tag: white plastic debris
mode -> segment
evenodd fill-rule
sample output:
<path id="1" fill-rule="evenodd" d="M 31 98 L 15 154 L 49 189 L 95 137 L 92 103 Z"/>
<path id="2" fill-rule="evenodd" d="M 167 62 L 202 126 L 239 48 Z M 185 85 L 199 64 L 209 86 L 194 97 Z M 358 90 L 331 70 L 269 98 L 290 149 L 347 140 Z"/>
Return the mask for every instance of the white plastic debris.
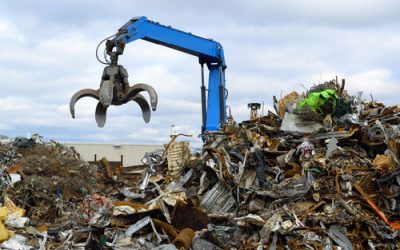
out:
<path id="1" fill-rule="evenodd" d="M 267 242 L 269 241 L 270 233 L 273 232 L 277 231 L 281 228 L 281 224 L 283 221 L 283 220 L 280 213 L 276 213 L 270 217 L 263 226 L 260 232 L 260 237 L 261 235 L 262 242 Z"/>
<path id="2" fill-rule="evenodd" d="M 326 158 L 330 158 L 333 154 L 338 148 L 337 144 L 338 142 L 338 140 L 334 137 L 330 139 L 329 138 L 327 145 L 327 150 L 325 156 Z"/>
<path id="3" fill-rule="evenodd" d="M 145 198 L 145 194 L 143 193 L 135 193 L 130 190 L 131 189 L 124 187 L 126 188 L 122 188 L 120 191 L 125 197 L 134 199 L 139 198 L 143 198 L 141 199 Z"/>
<path id="4" fill-rule="evenodd" d="M 234 220 L 239 226 L 243 226 L 247 223 L 257 225 L 261 225 L 261 226 L 265 224 L 265 220 L 258 215 L 254 214 L 248 214 L 248 215 L 241 217 L 235 218 Z"/>
<path id="5" fill-rule="evenodd" d="M 138 210 L 139 210 L 139 213 L 142 209 L 144 212 L 145 209 L 141 208 L 141 209 L 137 209 L 133 208 L 129 206 L 117 206 L 113 208 L 113 216 L 124 215 L 128 215 L 133 214 L 138 212 Z"/>
<path id="6" fill-rule="evenodd" d="M 6 241 L 2 242 L 0 246 L 2 249 L 19 250 L 30 250 L 32 247 L 26 245 L 26 239 L 24 236 L 16 234 Z"/>
<path id="7" fill-rule="evenodd" d="M 10 175 L 9 173 L 10 180 L 10 184 L 11 186 L 20 181 L 21 181 L 21 175 L 19 174 L 11 173 Z"/>
<path id="8" fill-rule="evenodd" d="M 293 225 L 292 221 L 288 220 L 284 220 L 286 221 L 283 221 L 282 226 L 283 229 L 285 230 L 289 230 Z"/>
<path id="9" fill-rule="evenodd" d="M 20 217 L 13 215 L 9 215 L 5 221 L 5 225 L 10 226 L 8 227 L 19 228 L 24 228 L 26 224 L 29 220 L 29 218 L 25 217 Z"/>
<path id="10" fill-rule="evenodd" d="M 45 244 L 46 244 L 48 236 L 47 231 L 43 233 L 43 239 L 39 239 L 39 250 L 46 250 Z"/>
<path id="11" fill-rule="evenodd" d="M 301 119 L 301 116 L 291 113 L 286 112 L 280 128 L 281 131 L 289 132 L 310 133 L 316 132 L 322 128 L 323 128 L 323 125 L 319 122 L 313 122 L 309 121 L 305 122 Z"/>

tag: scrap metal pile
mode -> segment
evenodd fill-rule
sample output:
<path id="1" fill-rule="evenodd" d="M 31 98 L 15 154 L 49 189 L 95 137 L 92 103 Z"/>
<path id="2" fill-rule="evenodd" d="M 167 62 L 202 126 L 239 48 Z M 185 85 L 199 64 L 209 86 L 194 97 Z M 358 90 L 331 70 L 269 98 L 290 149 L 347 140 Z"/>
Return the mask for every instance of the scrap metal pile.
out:
<path id="1" fill-rule="evenodd" d="M 230 117 L 224 131 L 210 135 L 200 151 L 191 153 L 189 142 L 177 141 L 176 135 L 163 151 L 146 153 L 142 167 L 113 167 L 105 158 L 95 165 L 82 162 L 74 151 L 54 142 L 44 143 L 40 141 L 18 140 L 2 141 L 0 150 L 2 205 L 0 209 L 0 247 L 11 249 L 65 249 L 325 249 L 399 249 L 400 173 L 399 157 L 400 143 L 400 106 L 387 107 L 373 100 L 363 102 L 361 95 L 351 96 L 345 92 L 345 84 L 335 80 L 312 87 L 304 94 L 293 92 L 274 102 L 276 114 L 271 112 L 261 118 L 252 113 L 252 119 L 238 124 Z"/>

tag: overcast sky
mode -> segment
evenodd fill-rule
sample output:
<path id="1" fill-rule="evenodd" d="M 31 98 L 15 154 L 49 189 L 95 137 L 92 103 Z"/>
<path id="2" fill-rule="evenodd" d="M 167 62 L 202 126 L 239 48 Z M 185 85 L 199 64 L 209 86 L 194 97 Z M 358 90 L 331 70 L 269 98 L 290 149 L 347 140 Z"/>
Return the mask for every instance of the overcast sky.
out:
<path id="1" fill-rule="evenodd" d="M 76 119 L 71 118 L 68 105 L 73 93 L 83 88 L 98 88 L 103 67 L 95 58 L 95 49 L 99 41 L 115 32 L 133 16 L 147 16 L 150 20 L 220 42 L 223 46 L 228 67 L 226 71 L 226 86 L 230 93 L 227 103 L 231 108 L 235 120 L 240 121 L 248 118 L 247 102 L 264 102 L 266 107 L 271 107 L 273 95 L 281 96 L 295 90 L 300 92 L 304 90 L 302 86 L 308 87 L 335 77 L 346 78 L 347 90 L 352 94 L 363 90 L 366 97 L 372 96 L 388 105 L 398 104 L 400 89 L 400 28 L 400 1 L 345 0 L 325 1 L 288 0 L 284 1 L 259 0 L 251 1 L 161 1 L 105 1 L 101 0 L 27 1 L 2 1 L 0 8 L 0 134 L 12 137 L 38 133 L 48 140 L 53 139 L 62 142 L 82 142 L 146 144 L 159 144 L 168 142 L 172 124 L 177 133 L 193 134 L 193 144 L 199 144 L 198 136 L 201 124 L 200 79 L 200 68 L 197 58 L 168 48 L 142 41 L 138 41 L 128 44 L 120 61 L 130 73 L 130 85 L 141 82 L 151 84 L 158 91 L 159 101 L 158 111 L 152 113 L 151 123 L 143 123 L 139 106 L 133 102 L 119 107 L 110 107 L 105 128 L 97 128 L 94 116 L 97 101 L 89 98 L 80 100 L 76 106 Z"/>

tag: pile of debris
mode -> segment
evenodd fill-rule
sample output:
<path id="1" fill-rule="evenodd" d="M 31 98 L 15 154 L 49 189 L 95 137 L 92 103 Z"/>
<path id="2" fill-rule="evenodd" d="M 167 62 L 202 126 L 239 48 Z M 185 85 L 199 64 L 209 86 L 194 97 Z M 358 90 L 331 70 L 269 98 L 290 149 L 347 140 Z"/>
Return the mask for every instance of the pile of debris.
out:
<path id="1" fill-rule="evenodd" d="M 205 144 L 200 152 L 191 152 L 189 142 L 178 141 L 175 135 L 163 151 L 149 152 L 143 157 L 143 166 L 136 168 L 112 167 L 105 158 L 94 166 L 80 160 L 76 152 L 57 143 L 31 139 L 3 140 L 0 147 L 2 205 L 0 209 L 0 247 L 8 249 L 67 249 L 289 249 L 399 249 L 400 173 L 399 157 L 400 143 L 400 106 L 387 107 L 375 101 L 362 101 L 361 93 L 354 97 L 346 93 L 344 81 L 333 80 L 313 87 L 303 95 L 294 92 L 274 102 L 276 114 L 272 112 L 259 118 L 254 112 L 259 106 L 253 105 L 251 119 L 238 124 L 230 117 L 223 131 L 207 135 Z"/>

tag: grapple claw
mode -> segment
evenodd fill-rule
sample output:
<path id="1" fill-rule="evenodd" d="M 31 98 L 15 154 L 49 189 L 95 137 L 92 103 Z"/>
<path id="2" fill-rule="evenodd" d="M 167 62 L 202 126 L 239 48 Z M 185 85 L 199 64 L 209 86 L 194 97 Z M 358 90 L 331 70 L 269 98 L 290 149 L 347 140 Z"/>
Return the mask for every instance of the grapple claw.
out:
<path id="1" fill-rule="evenodd" d="M 74 109 L 76 102 L 80 99 L 84 97 L 91 97 L 96 99 L 99 100 L 99 90 L 89 89 L 82 89 L 74 94 L 71 98 L 70 101 L 70 112 L 72 116 L 72 118 L 75 118 L 75 109 Z"/>
<path id="2" fill-rule="evenodd" d="M 89 96 L 99 100 L 96 109 L 95 116 L 96 122 L 99 127 L 104 127 L 106 120 L 107 108 L 111 105 L 121 105 L 133 100 L 141 107 L 143 120 L 147 123 L 150 121 L 151 114 L 151 110 L 156 111 L 158 99 L 155 89 L 149 85 L 141 83 L 129 87 L 128 74 L 125 68 L 120 65 L 109 65 L 103 71 L 103 75 L 101 81 L 99 90 L 89 89 L 82 89 L 73 95 L 70 101 L 70 111 L 73 118 L 75 118 L 75 112 L 74 108 L 75 104 L 80 98 Z M 142 94 L 138 94 L 143 91 L 147 91 L 150 98 L 150 105 Z"/>
<path id="3" fill-rule="evenodd" d="M 148 123 L 150 121 L 151 113 L 150 106 L 145 98 L 140 94 L 135 94 L 137 95 L 130 99 L 136 102 L 140 107 L 142 111 L 142 116 L 145 122 L 146 123 Z"/>
<path id="4" fill-rule="evenodd" d="M 128 93 L 127 93 L 125 98 L 129 100 L 130 99 L 133 97 L 135 97 L 139 92 L 146 91 L 149 93 L 150 99 L 150 103 L 153 111 L 155 111 L 157 107 L 158 99 L 157 94 L 153 87 L 152 87 L 149 85 L 142 83 L 138 83 L 140 84 L 136 84 L 129 88 Z"/>
<path id="5" fill-rule="evenodd" d="M 95 116 L 96 122 L 99 128 L 100 127 L 104 127 L 106 120 L 106 116 L 107 108 L 109 107 L 103 106 L 104 105 L 100 102 L 99 101 L 96 107 Z"/>
<path id="6" fill-rule="evenodd" d="M 107 107 L 111 105 L 114 98 L 113 91 L 114 87 L 114 83 L 110 80 L 104 80 L 106 81 L 102 81 L 101 84 L 99 91 L 99 97 L 100 101 L 103 105 L 103 106 Z"/>

